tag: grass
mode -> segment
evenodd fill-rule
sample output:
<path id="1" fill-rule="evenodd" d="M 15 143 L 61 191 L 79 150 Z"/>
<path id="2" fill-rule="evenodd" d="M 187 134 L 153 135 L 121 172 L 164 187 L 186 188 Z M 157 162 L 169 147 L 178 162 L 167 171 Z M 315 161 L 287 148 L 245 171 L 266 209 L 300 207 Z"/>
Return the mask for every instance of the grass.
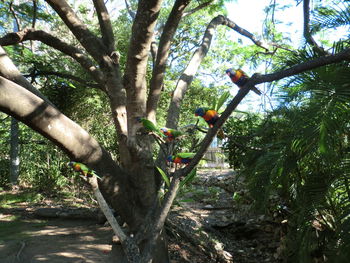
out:
<path id="1" fill-rule="evenodd" d="M 26 192 L 12 193 L 8 193 L 4 192 L 6 193 L 0 193 L 0 207 L 3 208 L 9 208 L 16 207 L 17 204 L 26 202 L 27 203 L 35 203 L 40 201 L 44 198 L 41 194 L 32 192 Z"/>
<path id="2" fill-rule="evenodd" d="M 4 244 L 6 241 L 15 240 L 21 240 L 27 237 L 31 237 L 29 232 L 27 232 L 28 228 L 28 224 L 32 227 L 39 227 L 43 226 L 47 224 L 47 221 L 43 220 L 36 220 L 32 223 L 33 222 L 29 223 L 24 220 L 20 219 L 20 216 L 14 215 L 9 215 L 11 216 L 3 217 L 0 221 L 0 244 Z"/>

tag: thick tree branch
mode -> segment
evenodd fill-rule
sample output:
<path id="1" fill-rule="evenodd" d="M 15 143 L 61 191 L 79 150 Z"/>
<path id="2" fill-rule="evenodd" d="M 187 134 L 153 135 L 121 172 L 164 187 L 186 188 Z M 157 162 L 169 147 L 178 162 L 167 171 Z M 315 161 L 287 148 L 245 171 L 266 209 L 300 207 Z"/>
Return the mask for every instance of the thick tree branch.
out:
<path id="1" fill-rule="evenodd" d="M 101 65 L 103 61 L 103 54 L 109 56 L 108 51 L 100 39 L 91 32 L 84 23 L 80 20 L 76 14 L 65 0 L 46 0 L 47 3 L 54 9 L 71 31 L 76 38 L 92 57 Z"/>
<path id="2" fill-rule="evenodd" d="M 158 102 L 160 97 L 161 91 L 163 85 L 164 75 L 166 67 L 166 63 L 169 56 L 169 52 L 174 35 L 181 19 L 183 15 L 185 9 L 191 1 L 188 0 L 177 0 L 174 5 L 169 16 L 162 33 L 158 47 L 155 65 L 153 69 L 152 76 L 150 83 L 150 91 L 148 96 L 147 105 L 147 118 L 152 121 L 155 121 L 155 116 Z"/>
<path id="3" fill-rule="evenodd" d="M 28 82 L 26 78 L 22 76 L 22 75 L 18 69 L 7 55 L 4 49 L 0 46 L 0 76 L 1 76 L 12 81 L 25 88 L 34 94 L 53 106 L 52 104 L 44 95 Z"/>
<path id="4" fill-rule="evenodd" d="M 0 110 L 18 119 L 40 133 L 45 137 L 52 141 L 67 153 L 69 157 L 75 160 L 82 160 L 87 161 L 90 163 L 95 162 L 97 158 L 103 154 L 103 150 L 94 139 L 90 137 L 88 133 L 75 123 L 62 114 L 55 108 L 51 106 L 35 95 L 22 87 L 0 76 Z"/>
<path id="5" fill-rule="evenodd" d="M 133 24 L 130 45 L 133 48 L 129 50 L 127 58 L 126 67 L 124 78 L 124 85 L 126 89 L 127 95 L 128 128 L 129 136 L 134 136 L 139 125 L 135 117 L 141 116 L 145 116 L 146 110 L 146 83 L 145 78 L 146 74 L 147 64 L 150 47 L 154 32 L 154 28 L 158 17 L 162 1 L 163 0 L 139 0 L 137 13 Z"/>
<path id="6" fill-rule="evenodd" d="M 81 65 L 92 77 L 95 81 L 99 83 L 103 83 L 103 78 L 102 73 L 84 53 L 79 49 L 64 42 L 58 38 L 53 36 L 45 31 L 29 28 L 19 32 L 7 34 L 0 39 L 0 45 L 4 46 L 17 44 L 27 40 L 36 40 L 40 41 L 45 44 L 54 48 L 71 57 Z"/>
<path id="7" fill-rule="evenodd" d="M 323 48 L 319 46 L 312 36 L 311 34 L 310 27 L 310 10 L 309 3 L 310 5 L 310 0 L 303 0 L 303 9 L 304 23 L 304 27 L 303 34 L 306 41 L 309 44 L 317 51 L 321 54 L 326 54 L 326 52 Z"/>
<path id="8" fill-rule="evenodd" d="M 269 74 L 262 75 L 256 74 L 253 83 L 254 85 L 266 82 L 270 82 L 282 79 L 283 78 L 291 76 L 310 70 L 323 66 L 344 61 L 350 62 L 350 47 L 336 54 L 332 55 L 325 55 L 303 63 L 295 65 L 285 70 Z"/>
<path id="9" fill-rule="evenodd" d="M 108 11 L 103 0 L 93 0 L 94 5 L 96 10 L 99 22 L 102 35 L 102 40 L 106 47 L 109 55 L 110 54 L 114 51 L 115 46 L 115 42 L 114 37 L 112 26 L 109 15 Z"/>

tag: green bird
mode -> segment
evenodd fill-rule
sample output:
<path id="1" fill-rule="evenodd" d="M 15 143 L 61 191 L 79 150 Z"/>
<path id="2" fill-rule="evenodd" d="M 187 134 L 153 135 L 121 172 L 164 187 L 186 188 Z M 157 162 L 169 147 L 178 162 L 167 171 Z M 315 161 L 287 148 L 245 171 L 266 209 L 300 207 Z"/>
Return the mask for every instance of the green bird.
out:
<path id="1" fill-rule="evenodd" d="M 144 128 L 147 132 L 153 132 L 157 134 L 161 137 L 165 137 L 165 136 L 155 124 L 151 121 L 145 118 L 139 117 L 137 117 L 137 121 L 141 123 Z"/>
<path id="2" fill-rule="evenodd" d="M 74 171 L 79 172 L 84 176 L 87 177 L 92 177 L 94 174 L 97 178 L 101 179 L 102 178 L 98 176 L 95 171 L 86 166 L 85 164 L 77 162 L 72 161 L 68 163 L 69 166 L 73 168 Z"/>

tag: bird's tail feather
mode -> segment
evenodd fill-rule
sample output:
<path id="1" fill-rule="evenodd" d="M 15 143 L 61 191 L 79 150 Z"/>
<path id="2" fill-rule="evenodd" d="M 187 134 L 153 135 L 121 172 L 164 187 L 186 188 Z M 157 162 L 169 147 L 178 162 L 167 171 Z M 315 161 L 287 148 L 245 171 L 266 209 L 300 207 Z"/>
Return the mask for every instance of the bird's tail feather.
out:
<path id="1" fill-rule="evenodd" d="M 262 94 L 260 90 L 255 87 L 254 86 L 251 90 L 257 94 L 257 95 L 261 95 Z"/>

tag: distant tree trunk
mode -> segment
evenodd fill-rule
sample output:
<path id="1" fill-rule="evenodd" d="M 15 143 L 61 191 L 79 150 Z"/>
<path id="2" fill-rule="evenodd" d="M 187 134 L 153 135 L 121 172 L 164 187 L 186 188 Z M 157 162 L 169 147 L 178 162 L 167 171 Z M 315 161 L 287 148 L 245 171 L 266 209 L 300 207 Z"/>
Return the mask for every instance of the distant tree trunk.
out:
<path id="1" fill-rule="evenodd" d="M 19 128 L 18 121 L 14 118 L 11 119 L 10 140 L 10 183 L 13 185 L 17 185 L 18 181 L 19 173 L 19 166 L 20 162 L 19 153 Z"/>
<path id="2" fill-rule="evenodd" d="M 20 162 L 19 153 L 19 127 L 18 122 L 15 118 L 11 117 L 10 140 L 10 183 L 13 185 L 17 185 L 18 181 L 19 173 L 19 166 Z M 14 32 L 18 32 L 20 28 L 19 27 L 19 23 L 16 17 L 17 16 L 14 17 L 13 26 Z M 18 4 L 16 0 L 15 2 L 13 3 Z M 17 46 L 14 47 L 17 48 Z"/>

